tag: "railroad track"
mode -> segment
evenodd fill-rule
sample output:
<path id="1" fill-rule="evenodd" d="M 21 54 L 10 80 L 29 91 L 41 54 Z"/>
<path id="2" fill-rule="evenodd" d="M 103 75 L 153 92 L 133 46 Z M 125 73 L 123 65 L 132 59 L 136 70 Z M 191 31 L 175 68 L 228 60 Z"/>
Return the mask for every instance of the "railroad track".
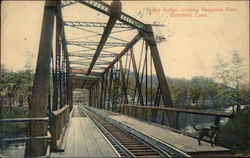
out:
<path id="1" fill-rule="evenodd" d="M 102 119 L 101 117 L 90 111 L 85 111 L 87 110 L 81 107 L 79 111 L 83 116 L 88 116 L 97 126 L 104 134 L 110 142 L 120 155 L 122 157 L 171 157 L 170 154 L 169 154 L 162 150 L 149 144 L 146 142 L 126 132 L 115 126 L 107 121 Z"/>

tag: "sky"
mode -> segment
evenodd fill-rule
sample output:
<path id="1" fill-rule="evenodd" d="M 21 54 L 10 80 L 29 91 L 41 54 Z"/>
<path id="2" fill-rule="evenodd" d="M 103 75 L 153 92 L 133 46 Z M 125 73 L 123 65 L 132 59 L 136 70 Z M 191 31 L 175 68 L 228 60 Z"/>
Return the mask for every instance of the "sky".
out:
<path id="1" fill-rule="evenodd" d="M 153 27 L 154 33 L 162 35 L 166 37 L 166 41 L 158 45 L 158 47 L 165 73 L 168 77 L 190 79 L 195 76 L 201 76 L 212 77 L 214 71 L 213 66 L 215 63 L 217 54 L 224 58 L 229 58 L 232 51 L 237 50 L 244 59 L 246 72 L 249 72 L 249 3 L 246 1 L 200 1 L 196 2 L 188 1 L 143 1 L 126 1 L 122 3 L 122 11 L 140 20 L 145 23 L 157 23 L 164 24 L 164 27 Z M 44 2 L 42 1 L 3 1 L 1 12 L 1 63 L 13 70 L 18 70 L 23 69 L 27 56 L 27 52 L 34 54 L 34 59 L 32 62 L 33 67 L 35 68 L 40 36 Z M 85 17 L 100 18 L 91 16 L 85 9 L 73 9 L 77 6 L 73 6 L 65 9 L 65 15 L 68 13 L 81 15 L 83 20 Z"/>

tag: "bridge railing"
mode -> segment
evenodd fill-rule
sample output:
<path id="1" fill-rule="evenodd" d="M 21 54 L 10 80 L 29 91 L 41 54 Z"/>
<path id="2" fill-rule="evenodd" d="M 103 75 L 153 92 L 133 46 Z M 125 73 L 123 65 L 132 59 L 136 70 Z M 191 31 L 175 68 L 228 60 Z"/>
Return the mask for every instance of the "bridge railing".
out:
<path id="1" fill-rule="evenodd" d="M 51 139 L 51 135 L 47 128 L 47 135 L 37 136 L 32 136 L 28 137 L 26 136 L 22 137 L 10 138 L 2 138 L 1 133 L 0 134 L 0 142 L 2 146 L 2 143 L 11 143 L 16 142 L 14 143 L 21 142 L 26 142 L 34 140 L 48 140 L 49 143 Z M 34 121 L 39 122 L 48 122 L 49 120 L 48 116 L 43 118 L 18 118 L 2 119 L 1 118 L 0 123 L 8 123 L 25 122 L 30 122 Z M 47 154 L 43 156 L 39 156 L 42 158 L 46 158 L 50 156 L 50 145 L 48 142 L 46 153 Z M 0 156 L 1 158 L 1 154 L 0 152 Z"/>
<path id="2" fill-rule="evenodd" d="M 162 112 L 161 119 L 161 124 L 164 124 L 164 113 L 168 111 L 175 112 L 176 118 L 177 119 L 176 123 L 177 123 L 176 127 L 179 127 L 178 123 L 179 117 L 179 113 L 186 113 L 193 114 L 210 116 L 214 117 L 214 124 L 218 129 L 219 131 L 220 127 L 220 118 L 223 117 L 227 118 L 231 118 L 233 117 L 233 113 L 219 112 L 210 111 L 206 111 L 191 109 L 185 109 L 173 108 L 165 107 L 147 106 L 142 106 L 134 105 L 124 104 L 123 109 L 123 114 L 130 115 L 132 115 L 137 118 L 139 117 L 139 110 L 137 109 L 143 109 L 147 111 L 148 108 L 151 114 L 151 122 L 155 122 L 156 120 L 157 113 L 158 111 Z M 142 119 L 146 119 L 145 116 L 142 116 Z"/>
<path id="3" fill-rule="evenodd" d="M 51 112 L 49 115 L 50 128 L 51 136 L 51 151 L 56 151 L 58 150 L 60 141 L 69 121 L 70 106 L 68 105 L 67 105 L 63 107 L 63 108 L 56 111 Z"/>

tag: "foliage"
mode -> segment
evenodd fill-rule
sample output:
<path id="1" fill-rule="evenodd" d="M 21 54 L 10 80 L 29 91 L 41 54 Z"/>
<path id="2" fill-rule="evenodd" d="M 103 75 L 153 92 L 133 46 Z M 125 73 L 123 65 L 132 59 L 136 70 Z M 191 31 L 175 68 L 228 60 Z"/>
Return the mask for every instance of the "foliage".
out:
<path id="1" fill-rule="evenodd" d="M 220 89 L 217 96 L 216 97 L 219 103 L 227 105 L 233 107 L 233 113 L 234 111 L 235 113 L 234 108 L 235 105 L 237 108 L 237 112 L 241 111 L 240 110 L 240 106 L 242 105 L 246 105 L 249 106 L 249 100 L 250 96 L 249 89 L 244 88 L 236 89 L 231 88 L 227 87 L 225 89 L 225 87 Z"/>
<path id="2" fill-rule="evenodd" d="M 215 73 L 214 74 L 214 78 L 219 80 L 220 81 L 225 85 L 229 83 L 229 63 L 228 61 L 224 61 L 222 57 L 218 54 L 217 55 L 217 61 L 215 62 L 214 69 Z"/>
<path id="3" fill-rule="evenodd" d="M 245 82 L 246 82 L 246 76 L 247 78 L 246 72 L 244 68 L 245 67 L 243 58 L 242 58 L 237 50 L 233 50 L 231 53 L 231 56 L 229 60 L 223 59 L 218 53 L 217 56 L 217 60 L 214 66 L 214 71 L 215 71 L 214 75 L 215 79 L 217 79 L 222 82 L 222 84 L 226 86 L 226 85 L 237 89 Z"/>
<path id="4" fill-rule="evenodd" d="M 32 87 L 34 74 L 33 73 L 31 70 L 28 70 L 16 72 L 11 71 L 4 68 L 2 68 L 2 71 L 0 85 L 0 92 L 1 96 L 6 97 L 8 101 L 8 111 L 11 111 L 12 105 L 12 100 L 14 99 L 18 99 L 22 101 L 24 100 L 22 99 L 28 99 L 28 98 L 31 94 Z"/>
<path id="5" fill-rule="evenodd" d="M 221 127 L 220 132 L 220 143 L 221 145 L 231 149 L 234 151 L 244 151 L 244 150 L 249 152 L 249 111 L 244 111 L 237 114 L 236 115 L 236 116 L 225 125 Z"/>
<path id="6" fill-rule="evenodd" d="M 231 58 L 229 62 L 230 75 L 230 79 L 231 85 L 237 89 L 239 89 L 240 86 L 244 81 L 246 77 L 246 72 L 244 70 L 243 58 L 241 57 L 238 51 L 234 50 L 233 49 L 231 56 Z"/>
<path id="7" fill-rule="evenodd" d="M 194 85 L 190 87 L 188 91 L 188 93 L 192 101 L 193 104 L 194 102 L 197 106 L 197 102 L 202 92 L 201 87 L 197 85 Z"/>
<path id="8" fill-rule="evenodd" d="M 207 90 L 207 94 L 210 98 L 212 102 L 213 105 L 217 104 L 216 103 L 216 97 L 220 88 L 220 85 L 219 87 L 218 83 L 213 82 L 209 82 L 208 85 Z"/>

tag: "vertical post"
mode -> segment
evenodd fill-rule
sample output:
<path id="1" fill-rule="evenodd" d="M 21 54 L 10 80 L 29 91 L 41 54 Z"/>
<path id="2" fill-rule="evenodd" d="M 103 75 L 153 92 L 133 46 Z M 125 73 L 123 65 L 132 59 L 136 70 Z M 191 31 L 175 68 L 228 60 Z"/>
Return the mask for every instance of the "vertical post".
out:
<path id="1" fill-rule="evenodd" d="M 95 86 L 96 90 L 96 107 L 98 107 L 100 99 L 99 98 L 99 80 L 97 80 L 96 83 L 96 88 Z"/>
<path id="2" fill-rule="evenodd" d="M 59 40 L 61 28 L 60 21 L 59 12 L 60 14 L 59 9 L 60 9 L 58 6 L 56 10 L 56 50 L 55 67 L 55 71 L 53 87 L 54 92 L 53 97 L 53 111 L 57 110 L 58 108 L 58 71 L 60 71 L 59 67 L 60 61 L 60 42 L 59 44 L 60 40 Z M 59 0 L 57 3 L 57 6 L 59 5 Z"/>
<path id="3" fill-rule="evenodd" d="M 128 102 L 127 93 L 125 86 L 125 75 L 123 71 L 123 67 L 122 60 L 120 60 L 120 70 L 122 82 L 122 93 L 124 96 L 124 101 L 127 105 Z"/>
<path id="4" fill-rule="evenodd" d="M 147 32 L 146 34 L 146 38 L 150 47 L 151 53 L 155 67 L 156 72 L 157 76 L 160 86 L 162 93 L 163 100 L 165 108 L 166 107 L 173 107 L 173 104 L 169 90 L 166 78 L 163 67 L 161 61 L 157 46 L 154 36 L 153 32 L 152 27 L 151 25 L 147 25 L 146 28 Z M 175 112 L 169 112 L 169 111 L 167 112 L 168 122 L 170 127 L 175 128 L 176 123 L 175 122 L 177 121 L 175 116 L 174 113 Z"/>
<path id="5" fill-rule="evenodd" d="M 161 113 L 162 117 L 161 120 L 161 124 L 164 125 L 164 116 L 165 112 L 166 111 L 162 110 L 162 115 Z"/>
<path id="6" fill-rule="evenodd" d="M 110 110 L 110 99 L 112 90 L 112 86 L 113 74 L 113 67 L 111 67 L 110 75 L 109 82 L 109 91 L 107 92 L 109 92 L 108 96 L 109 94 L 108 99 L 108 110 Z"/>
<path id="7" fill-rule="evenodd" d="M 33 118 L 40 117 L 46 117 L 47 109 L 48 85 L 50 65 L 51 56 L 52 42 L 53 33 L 54 25 L 54 19 L 56 7 L 56 1 L 46 1 L 45 3 L 43 19 L 41 35 L 40 40 L 38 56 L 35 76 L 34 78 L 32 94 L 31 100 L 31 104 L 29 108 L 29 117 Z M 25 150 L 25 157 L 34 157 L 41 156 L 45 155 L 47 148 L 47 140 L 33 140 L 28 142 L 27 142 Z M 29 129 L 27 135 L 32 137 L 33 136 L 43 136 L 47 133 L 47 129 L 46 122 L 30 122 L 28 126 Z"/>
<path id="8" fill-rule="evenodd" d="M 100 97 L 99 108 L 101 108 L 103 103 L 103 95 L 104 81 L 104 73 L 102 76 L 101 89 L 101 93 Z"/>
<path id="9" fill-rule="evenodd" d="M 108 70 L 105 75 L 105 80 L 104 93 L 104 97 L 103 106 L 105 110 L 106 108 L 106 100 L 107 88 L 108 80 L 108 76 L 109 70 Z M 110 108 L 108 107 L 107 107 L 108 109 Z M 109 106 L 109 105 L 108 104 L 108 106 Z"/>
<path id="10" fill-rule="evenodd" d="M 89 106 L 92 106 L 92 88 L 90 86 L 89 91 Z"/>
<path id="11" fill-rule="evenodd" d="M 215 118 L 214 123 L 218 131 L 218 134 L 215 141 L 216 145 L 220 144 L 219 143 L 219 137 L 220 123 L 220 116 L 216 115 Z"/>
<path id="12" fill-rule="evenodd" d="M 139 81 L 138 74 L 136 66 L 136 64 L 133 51 L 134 50 L 130 49 L 131 56 L 133 68 L 136 81 L 136 84 L 138 92 L 140 103 L 142 105 L 144 105 L 143 100 L 143 98 L 141 90 L 141 86 Z"/>

